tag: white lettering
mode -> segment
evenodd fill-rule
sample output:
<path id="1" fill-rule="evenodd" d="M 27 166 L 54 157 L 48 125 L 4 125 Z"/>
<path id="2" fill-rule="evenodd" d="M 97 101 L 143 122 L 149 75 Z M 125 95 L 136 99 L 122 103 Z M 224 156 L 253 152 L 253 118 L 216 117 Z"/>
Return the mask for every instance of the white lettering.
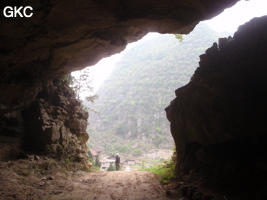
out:
<path id="1" fill-rule="evenodd" d="M 8 6 L 4 8 L 3 13 L 5 17 L 10 18 L 8 17 L 13 17 L 13 8 L 9 6 Z M 7 11 L 5 10 L 10 9 Z"/>
<path id="2" fill-rule="evenodd" d="M 25 17 L 29 18 L 32 17 L 33 13 L 34 12 L 30 12 L 33 11 L 33 8 L 31 6 L 27 6 L 25 7 L 21 6 L 17 8 L 15 5 L 14 8 L 10 6 L 6 6 L 3 11 L 4 16 L 8 18 L 13 17 Z M 31 10 L 31 11 L 27 11 L 27 10 Z"/>
<path id="3" fill-rule="evenodd" d="M 18 13 L 20 17 L 24 17 L 23 16 L 20 12 L 20 11 L 23 7 L 22 6 L 17 9 L 15 5 L 14 10 L 14 17 L 18 17 L 17 16 Z"/>
<path id="4" fill-rule="evenodd" d="M 33 8 L 29 6 L 26 6 L 23 11 L 24 16 L 28 18 L 32 16 L 33 15 L 32 11 L 29 15 L 27 15 L 26 10 L 28 9 L 33 10 Z"/>

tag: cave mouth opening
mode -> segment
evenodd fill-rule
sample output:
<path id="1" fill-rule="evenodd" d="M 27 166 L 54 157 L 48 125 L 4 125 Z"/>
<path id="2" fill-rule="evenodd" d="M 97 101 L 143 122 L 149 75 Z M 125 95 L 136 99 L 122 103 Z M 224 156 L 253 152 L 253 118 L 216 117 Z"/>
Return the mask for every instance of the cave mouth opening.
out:
<path id="1" fill-rule="evenodd" d="M 115 155 L 115 153 L 126 154 L 134 152 L 136 157 L 140 157 L 143 153 L 147 153 L 154 148 L 173 148 L 173 138 L 170 133 L 169 127 L 169 123 L 166 118 L 165 109 L 171 100 L 175 98 L 173 91 L 187 84 L 195 71 L 199 60 L 199 55 L 204 53 L 219 37 L 233 35 L 233 33 L 228 32 L 223 35 L 213 30 L 206 23 L 201 23 L 188 35 L 183 37 L 181 41 L 179 36 L 167 34 L 162 35 L 155 33 L 149 34 L 142 39 L 126 49 L 122 54 L 110 59 L 104 59 L 97 65 L 84 70 L 84 72 L 76 72 L 77 80 L 82 73 L 91 73 L 94 77 L 95 68 L 102 75 L 108 68 L 108 73 L 111 73 L 111 77 L 107 78 L 98 91 L 100 97 L 92 104 L 84 103 L 98 112 L 90 114 L 88 130 L 90 137 L 89 144 L 90 148 L 109 154 Z M 151 146 L 147 145 L 152 142 L 146 142 L 147 147 L 139 144 L 137 138 L 146 140 L 154 140 L 155 144 Z M 156 105 L 160 105 L 158 109 L 151 114 L 151 110 L 155 109 Z M 107 137 L 111 137 L 110 142 L 109 140 L 103 141 Z M 173 152 L 171 151 L 169 155 L 170 158 Z M 157 115 L 157 118 L 150 116 Z M 131 144 L 127 141 L 131 139 Z M 95 87 L 99 88 L 99 84 Z M 85 72 L 92 70 L 91 72 Z"/>
<path id="2" fill-rule="evenodd" d="M 165 43 L 162 41 L 174 42 L 179 43 L 174 35 L 161 35 L 157 33 L 150 33 L 134 44 L 128 45 L 125 51 L 116 57 L 104 59 L 95 66 L 88 68 L 92 76 L 97 76 L 97 71 L 102 77 L 104 72 L 109 70 L 111 74 L 102 84 L 96 93 L 100 97 L 91 104 L 85 102 L 86 105 L 96 111 L 96 113 L 91 112 L 89 119 L 89 124 L 87 130 L 90 136 L 89 143 L 89 147 L 94 151 L 102 152 L 103 162 L 117 153 L 121 155 L 121 160 L 134 160 L 141 166 L 142 160 L 147 159 L 151 160 L 146 165 L 152 166 L 154 164 L 170 159 L 174 142 L 169 130 L 169 126 L 164 109 L 174 97 L 173 90 L 178 87 L 174 83 L 175 75 L 172 73 L 173 85 L 168 85 L 164 92 L 157 92 L 156 89 L 164 90 L 160 83 L 164 79 L 156 79 L 161 73 L 159 66 L 159 61 L 163 56 L 160 51 L 151 54 L 152 49 L 158 48 L 156 44 Z M 164 44 L 164 49 L 169 45 Z M 131 80 L 128 86 L 127 81 Z M 149 63 L 155 63 L 150 66 Z M 167 71 L 167 67 L 163 70 Z M 173 68 L 170 65 L 169 69 Z M 114 68 L 111 73 L 111 68 Z"/>
<path id="3" fill-rule="evenodd" d="M 39 150 L 37 149 L 41 150 L 40 148 L 40 144 L 36 143 L 38 144 L 33 144 L 35 143 L 31 141 L 34 140 L 34 136 L 33 138 L 31 134 L 30 138 L 29 136 L 28 139 L 24 140 L 29 142 L 26 142 L 26 145 L 23 146 L 30 147 L 29 149 L 35 149 Z M 174 89 L 172 90 L 174 90 L 178 88 L 180 86 L 178 86 Z M 55 101 L 50 99 L 49 101 L 52 102 L 50 101 Z M 196 56 L 198 57 L 198 55 L 202 54 L 200 53 Z M 193 73 L 189 73 L 191 77 L 191 74 L 193 74 Z M 171 101 L 169 100 L 165 101 L 167 102 Z M 198 59 L 198 58 L 196 60 L 196 64 Z M 202 37 L 201 35 L 200 37 Z M 188 74 L 187 72 L 186 74 Z M 33 146 L 35 147 L 32 147 Z M 43 151 L 43 148 L 42 149 Z"/>
<path id="4" fill-rule="evenodd" d="M 176 89 L 185 85 L 188 83 L 196 68 L 199 60 L 199 55 L 203 54 L 212 44 L 212 43 L 217 42 L 218 38 L 223 37 L 233 36 L 233 31 L 237 29 L 238 26 L 244 22 L 239 22 L 237 25 L 237 22 L 229 18 L 234 14 L 242 7 L 244 2 L 241 2 L 232 8 L 227 10 L 220 16 L 216 19 L 211 20 L 206 22 L 210 28 L 211 26 L 214 32 L 204 32 L 209 28 L 201 23 L 190 33 L 188 37 L 184 36 L 185 40 L 181 43 L 185 51 L 183 53 L 188 55 L 182 55 L 177 61 L 172 58 L 168 59 L 175 63 L 174 65 L 181 65 L 180 62 L 187 62 L 187 67 L 191 69 L 187 71 L 182 69 L 183 73 L 179 74 L 175 74 L 175 69 L 167 69 L 169 67 L 164 66 L 167 70 L 172 70 L 173 74 L 169 76 L 170 81 L 176 81 L 178 84 L 171 88 L 166 87 L 170 92 L 176 90 Z M 90 116 L 95 120 L 90 123 L 92 124 L 96 123 L 104 129 L 113 129 L 107 131 L 112 133 L 111 135 L 115 134 L 114 138 L 124 136 L 123 132 L 127 132 L 129 136 L 125 136 L 129 138 L 136 134 L 136 128 L 124 128 L 133 119 L 129 119 L 120 124 L 118 124 L 116 128 L 107 121 L 112 120 L 117 122 L 119 120 L 123 121 L 122 118 L 127 118 L 124 116 L 118 116 L 120 111 L 116 110 L 115 107 L 122 110 L 122 107 L 117 106 L 115 102 L 118 101 L 112 97 L 116 96 L 117 97 L 124 98 L 129 91 L 118 91 L 122 84 L 116 84 L 117 93 L 113 92 L 113 96 L 106 97 L 113 103 L 101 99 L 101 103 L 109 106 L 110 107 L 105 109 L 102 107 L 101 109 L 105 110 L 109 110 L 115 115 L 111 116 L 104 112 L 108 116 L 96 117 L 95 113 Z M 138 47 L 138 43 L 143 41 L 136 42 L 137 48 L 141 49 L 140 54 L 134 52 L 136 59 L 132 59 L 132 63 L 128 62 L 122 61 L 117 64 L 121 67 L 128 65 L 128 66 L 132 66 L 134 62 L 136 66 L 141 62 L 136 60 L 140 59 L 146 65 L 147 65 L 155 60 L 160 60 L 167 57 L 166 52 L 173 53 L 175 54 L 181 50 L 176 49 L 170 44 L 168 45 L 169 49 L 164 49 L 160 43 L 167 43 L 163 40 L 155 45 L 154 49 L 161 48 L 165 53 L 159 53 L 161 55 L 154 55 L 158 53 L 147 53 L 150 51 L 146 49 L 140 45 Z M 112 66 L 113 60 L 105 59 L 107 60 L 99 63 L 101 64 L 94 66 L 102 73 L 108 69 L 103 67 L 105 65 L 109 66 L 109 73 L 114 66 Z M 96 128 L 94 127 L 90 129 L 89 125 L 88 131 L 91 136 L 91 141 L 95 138 L 100 139 L 96 134 Z M 99 149 L 104 149 L 114 154 L 121 151 L 119 147 L 112 149 L 105 144 L 105 146 Z M 140 123 L 141 118 L 136 118 L 132 117 L 136 124 Z M 171 101 L 175 96 L 174 96 L 169 99 L 162 100 L 167 103 Z M 117 79 L 123 80 L 124 75 L 118 75 Z M 101 95 L 106 92 L 104 88 L 100 88 Z M 139 100 L 130 99 L 131 103 L 134 104 Z M 130 68 L 134 71 L 128 72 L 133 74 L 136 68 L 134 66 Z M 93 142 L 90 147 L 98 149 Z M 173 79 L 172 78 L 176 76 L 183 80 Z M 165 72 L 159 72 L 158 77 L 159 77 Z M 105 130 L 97 130 L 105 134 Z M 167 104 L 160 109 L 163 111 Z M 155 71 L 152 66 L 152 68 L 147 70 Z M 195 49 L 199 50 L 195 52 L 191 52 Z M 248 15 L 246 19 L 250 19 Z M 224 24 L 220 23 L 224 20 Z M 223 28 L 227 27 L 227 31 Z M 149 38 L 149 34 L 145 38 Z M 160 64 L 164 65 L 164 61 Z M 157 95 L 156 98 L 161 99 Z M 153 125 L 149 125 L 152 129 Z M 173 43 L 178 42 L 173 40 Z M 129 53 L 125 56 L 130 56 Z M 123 73 L 117 71 L 117 73 Z M 137 83 L 133 84 L 137 86 Z M 162 113 L 162 116 L 166 115 Z M 194 65 L 193 67 L 189 65 Z M 112 106 L 115 108 L 110 108 Z M 161 127 L 156 127 L 159 129 Z M 194 35 L 194 38 L 191 36 Z M 158 37 L 157 40 L 160 40 Z M 128 88 L 131 90 L 131 87 Z M 191 40 L 193 41 L 191 44 Z M 187 56 L 191 58 L 185 57 Z M 127 106 L 131 106 L 130 104 Z"/>
<path id="5" fill-rule="evenodd" d="M 210 22 L 208 21 L 209 26 L 210 26 L 216 29 L 217 28 L 220 32 L 224 31 L 224 35 L 218 35 L 214 42 L 217 42 L 217 39 L 220 37 L 233 35 L 233 30 L 237 30 L 237 26 L 238 26 L 243 23 L 243 22 L 252 18 L 253 17 L 262 15 L 262 10 L 258 8 L 263 6 L 257 6 L 257 8 L 256 8 L 252 7 L 256 5 L 247 5 L 245 8 L 245 4 L 248 2 L 241 2 L 241 1 L 236 4 L 236 5 L 229 9 L 226 9 L 222 15 L 215 20 L 212 21 L 214 22 Z M 236 10 L 241 9 L 241 8 L 245 10 L 249 9 L 253 10 L 257 10 L 257 11 L 256 15 L 254 12 L 249 12 L 250 15 L 247 15 L 247 11 L 242 12 L 241 14 L 244 13 L 246 13 L 246 19 L 243 19 L 244 21 L 240 22 L 233 20 L 234 16 L 237 12 L 239 13 L 241 13 Z M 228 30 L 232 30 L 225 33 L 225 29 L 221 28 L 225 26 L 222 25 L 228 25 Z M 198 36 L 204 40 L 205 40 L 205 37 L 201 35 L 202 36 Z M 229 20 L 225 19 L 226 15 L 229 18 L 231 18 L 231 20 L 227 19 Z M 215 27 L 215 23 L 216 25 L 220 24 L 220 27 Z M 197 55 L 199 55 L 205 51 L 201 52 Z M 196 64 L 198 61 L 198 57 L 196 60 Z M 212 43 L 211 41 L 209 45 L 213 44 Z M 232 25 L 231 22 L 234 22 Z M 115 116 L 115 120 L 117 119 Z M 192 73 L 193 74 L 192 72 L 190 75 L 190 77 Z M 177 89 L 179 87 L 178 85 Z M 224 14 L 224 19 L 223 17 Z M 208 45 L 207 48 L 209 47 Z"/>
<path id="6" fill-rule="evenodd" d="M 77 138 L 73 139 L 83 141 L 87 138 L 86 137 L 82 130 L 85 126 L 84 120 L 88 116 L 80 111 L 77 111 L 77 113 L 71 113 L 76 115 L 80 118 L 74 119 L 66 118 L 64 112 L 71 112 L 72 108 L 74 111 L 76 106 L 79 104 L 73 100 L 73 105 L 71 108 L 61 109 L 56 108 L 56 106 L 63 106 L 67 101 L 65 97 L 72 99 L 72 95 L 67 93 L 67 89 L 64 89 L 64 91 L 52 92 L 52 89 L 58 88 L 59 83 L 56 81 L 51 81 L 44 87 L 44 91 L 38 95 L 38 98 L 45 99 L 45 102 L 34 102 L 31 106 L 38 105 L 36 111 L 37 110 L 41 113 L 49 107 L 46 103 L 52 103 L 54 107 L 47 109 L 49 110 L 44 117 L 44 121 L 40 122 L 38 115 L 35 116 L 34 112 L 31 107 L 26 111 L 31 114 L 28 118 L 27 113 L 22 115 L 25 120 L 26 125 L 28 122 L 32 123 L 27 125 L 29 127 L 36 127 L 40 123 L 42 123 L 42 127 L 46 130 L 47 135 L 49 135 L 49 138 L 43 138 L 47 143 L 57 141 L 59 138 L 60 140 L 59 144 L 64 146 L 71 143 L 71 139 L 67 137 L 69 130 L 64 129 L 60 120 L 67 120 L 68 126 L 71 126 Z M 28 141 L 25 146 L 30 147 L 29 149 L 37 149 L 41 146 L 38 142 L 36 143 L 32 141 L 36 141 L 35 135 L 30 135 L 26 141 Z M 18 129 L 23 126 L 17 121 L 17 118 L 12 118 L 17 114 L 15 110 L 9 117 L 8 126 L 17 126 Z M 55 145 L 48 147 L 49 151 L 62 151 L 60 146 Z M 157 57 L 164 57 L 163 53 L 153 57 L 157 60 L 161 60 Z M 149 56 L 148 55 L 148 59 L 144 59 L 144 62 L 148 62 L 148 61 L 153 55 Z M 52 120 L 52 116 L 57 116 L 56 120 Z M 117 130 L 118 134 L 121 129 L 118 125 Z M 198 35 L 202 40 L 206 37 Z M 192 73 L 185 72 L 184 74 L 188 74 L 191 76 Z M 26 120 L 28 119 L 35 119 L 31 122 Z M 141 120 L 136 118 L 136 124 L 138 124 L 138 120 Z M 28 74 L 24 72 L 20 74 L 22 75 Z M 38 129 L 37 129 L 31 132 L 38 132 Z M 199 58 L 196 58 L 195 61 L 197 63 Z M 54 135 L 53 132 L 58 132 L 58 134 Z M 16 129 L 13 133 L 16 135 Z M 183 43 L 187 43 L 186 39 Z M 195 43 L 191 46 L 195 47 Z M 196 57 L 202 53 L 198 53 Z M 176 86 L 174 90 L 180 86 Z M 171 100 L 163 100 L 167 102 Z M 40 150 L 44 150 L 43 146 Z M 41 141 L 41 138 L 36 139 Z M 118 115 L 115 120 L 119 118 Z M 138 57 L 144 56 L 143 54 Z M 212 42 L 208 45 L 210 46 Z M 161 75 L 156 75 L 159 77 Z M 38 106 L 41 106 L 40 109 Z M 159 114 L 162 115 L 162 113 Z"/>
<path id="7" fill-rule="evenodd" d="M 180 99 L 173 102 L 169 110 L 168 118 L 171 122 L 172 133 L 179 149 L 181 165 L 179 171 L 182 178 L 181 182 L 186 183 L 208 175 L 211 184 L 221 184 L 224 190 L 228 189 L 240 194 L 241 189 L 247 191 L 242 196 L 249 194 L 248 199 L 262 199 L 266 197 L 267 164 L 266 133 L 266 85 L 266 18 L 256 19 L 241 28 L 234 38 L 222 40 L 220 54 L 212 49 L 200 58 L 201 62 L 192 82 L 181 90 L 176 90 L 176 94 Z M 41 85 L 31 94 L 27 84 L 5 83 L 8 91 L 12 89 L 15 93 L 1 96 L 6 104 L 1 105 L 1 113 L 5 113 L 1 117 L 1 125 L 15 127 L 19 130 L 23 125 L 18 120 L 21 116 L 25 122 L 29 121 L 28 127 L 32 127 L 32 135 L 28 135 L 28 145 L 35 145 L 36 149 L 39 141 L 45 141 L 45 149 L 54 158 L 67 157 L 66 161 L 76 161 L 83 162 L 88 160 L 85 143 L 89 139 L 86 130 L 88 115 L 80 108 L 80 103 L 74 99 L 75 95 L 70 91 L 62 80 L 47 81 L 37 99 L 32 98 Z M 24 109 L 30 115 L 24 116 L 18 114 L 21 105 L 14 106 L 11 100 L 16 99 L 18 95 L 24 93 L 23 89 L 27 90 L 22 99 L 19 103 L 34 102 Z M 187 196 L 191 196 L 195 188 L 186 186 L 184 190 Z M 39 136 L 35 139 L 35 133 L 45 132 L 46 136 Z M 2 146 L 14 141 L 8 141 L 3 138 Z M 8 156 L 12 154 L 7 150 L 0 155 Z M 18 130 L 8 129 L 17 137 Z M 186 123 L 180 124 L 179 119 L 183 119 Z M 233 199 L 241 199 L 236 194 Z M 7 80 L 9 71 L 5 75 Z M 203 176 L 196 176 L 199 172 Z M 187 106 L 193 101 L 191 105 L 196 107 Z M 61 50 L 59 45 L 56 50 Z M 7 105 L 8 99 L 11 104 Z M 195 116 L 193 118 L 187 116 Z"/>
<path id="8" fill-rule="evenodd" d="M 3 120 L 6 125 L 5 126 L 4 131 L 8 132 L 8 134 L 13 134 L 14 136 L 20 135 L 21 130 L 14 130 L 17 129 L 23 129 L 23 125 L 18 117 L 14 117 L 13 119 L 13 116 L 18 115 L 20 114 L 15 113 L 18 111 L 13 111 L 15 112 L 8 113 L 9 116 L 4 116 L 4 120 Z M 15 96 L 16 96 L 15 93 L 19 93 L 21 92 L 18 90 L 22 89 L 20 87 L 16 87 L 14 86 L 15 91 L 14 94 L 13 94 L 9 96 L 9 94 L 7 99 L 11 99 L 13 98 L 12 95 Z M 23 76 L 28 73 L 26 72 L 22 72 L 19 76 Z M 30 98 L 25 100 L 25 97 L 24 98 L 23 100 L 30 102 L 31 102 L 32 99 Z M 9 129 L 9 125 L 10 127 L 15 126 L 17 127 L 11 131 L 12 128 Z M 261 9 L 258 9 L 257 12 L 260 13 L 261 11 Z M 33 142 L 28 142 L 27 146 Z M 49 102 L 54 101 L 50 99 Z M 33 78 L 34 77 L 30 77 L 26 76 L 29 78 Z M 261 6 L 262 9 L 265 6 Z M 46 90 L 49 90 L 49 88 L 46 88 Z M 240 3 L 238 1 L 238 3 L 236 5 Z M 249 3 L 251 2 L 247 2 L 245 3 Z M 24 95 L 24 96 L 28 96 L 26 95 L 28 94 Z M 21 117 L 22 116 L 19 116 L 20 119 Z M 29 96 L 31 96 L 30 93 Z M 38 145 L 35 146 L 38 147 Z M 57 97 L 60 98 L 62 97 Z M 31 71 L 33 71 L 32 69 Z M 5 111 L 5 108 L 4 109 Z M 6 128 L 8 129 L 5 129 Z"/>

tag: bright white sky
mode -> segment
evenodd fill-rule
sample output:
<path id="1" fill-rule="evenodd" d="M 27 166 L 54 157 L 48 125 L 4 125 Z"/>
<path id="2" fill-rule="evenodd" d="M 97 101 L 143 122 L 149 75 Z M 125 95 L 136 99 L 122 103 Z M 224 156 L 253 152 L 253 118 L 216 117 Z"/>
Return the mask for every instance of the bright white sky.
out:
<path id="1" fill-rule="evenodd" d="M 267 0 L 253 0 L 245 1 L 247 0 L 242 0 L 230 8 L 225 10 L 224 12 L 210 20 L 205 21 L 211 28 L 218 32 L 224 31 L 235 32 L 239 25 L 243 24 L 248 21 L 254 17 L 259 17 L 267 14 Z M 122 54 L 117 54 L 110 57 L 105 58 L 100 61 L 94 66 L 90 67 L 90 71 L 93 76 L 94 82 L 94 86 L 95 92 L 99 88 L 102 83 L 110 74 L 114 68 L 116 63 L 120 58 Z M 141 41 L 148 39 L 158 34 L 150 33 L 144 37 Z M 132 49 L 135 45 L 134 43 L 128 45 L 126 49 Z"/>
<path id="2" fill-rule="evenodd" d="M 210 20 L 206 21 L 205 21 L 210 27 L 211 28 L 219 32 L 222 31 L 229 31 L 233 32 L 237 31 L 238 26 L 245 23 L 246 22 L 255 17 L 259 17 L 265 15 L 267 15 L 267 0 L 242 0 L 230 8 L 225 10 L 224 12 Z"/>

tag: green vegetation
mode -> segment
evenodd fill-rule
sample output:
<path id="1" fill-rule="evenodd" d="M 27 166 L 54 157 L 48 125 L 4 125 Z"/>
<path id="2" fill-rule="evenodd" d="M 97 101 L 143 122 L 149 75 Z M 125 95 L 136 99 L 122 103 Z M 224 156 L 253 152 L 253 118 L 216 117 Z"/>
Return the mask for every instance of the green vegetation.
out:
<path id="1" fill-rule="evenodd" d="M 178 39 L 180 43 L 183 42 L 183 35 L 179 34 L 175 34 L 176 39 Z"/>
<path id="2" fill-rule="evenodd" d="M 173 148 L 173 139 L 169 130 L 169 123 L 166 118 L 165 109 L 175 97 L 174 91 L 188 83 L 195 70 L 198 66 L 199 59 L 199 55 L 203 54 L 219 38 L 218 34 L 210 29 L 203 22 L 197 26 L 193 32 L 182 37 L 178 35 L 160 35 L 157 37 L 137 44 L 134 48 L 124 52 L 123 56 L 110 76 L 102 85 L 97 92 L 99 99 L 94 104 L 89 106 L 100 113 L 91 113 L 90 118 L 90 125 L 87 130 L 90 135 L 90 146 L 93 148 L 102 148 L 105 153 L 119 153 L 137 156 L 156 148 L 169 149 Z M 182 44 L 176 39 L 183 39 Z"/>
<path id="3" fill-rule="evenodd" d="M 93 165 L 95 165 L 95 162 L 92 154 L 90 150 L 88 150 L 89 160 L 92 164 Z M 88 149 L 89 149 L 89 148 L 88 147 Z"/>
<path id="4" fill-rule="evenodd" d="M 161 183 L 168 183 L 176 176 L 175 171 L 175 164 L 174 157 L 176 157 L 176 148 L 173 148 L 173 159 L 172 159 L 169 161 L 164 161 L 164 164 L 158 165 L 154 165 L 154 167 L 147 168 L 143 168 L 143 162 L 142 165 L 142 170 L 145 171 L 149 171 L 153 173 L 159 177 Z M 156 160 L 151 160 L 154 161 Z"/>
<path id="5" fill-rule="evenodd" d="M 93 92 L 93 88 L 92 84 L 93 78 L 90 73 L 89 68 L 84 68 L 86 69 L 81 70 L 76 73 L 64 75 L 62 78 L 70 87 L 74 92 L 78 100 L 84 99 L 88 102 L 94 103 L 94 102 L 98 97 L 98 95 L 96 94 L 92 94 Z M 90 107 L 88 105 L 82 104 L 82 110 L 88 112 L 89 110 L 95 112 L 97 112 L 94 110 Z M 83 95 L 83 98 L 80 96 Z"/>
<path id="6" fill-rule="evenodd" d="M 132 153 L 134 156 L 137 156 L 141 155 L 142 151 L 140 148 L 136 148 L 138 149 L 134 149 Z"/>
<path id="7" fill-rule="evenodd" d="M 143 171 L 149 171 L 153 173 L 159 177 L 161 183 L 166 183 L 170 182 L 174 177 L 175 179 L 175 165 L 173 161 L 173 160 L 168 161 L 170 162 L 166 162 L 166 160 L 164 165 L 157 165 L 153 167 L 149 168 L 144 168 Z"/>
<path id="8" fill-rule="evenodd" d="M 94 166 L 91 167 L 95 170 L 100 170 L 100 167 L 94 165 Z"/>
<path id="9" fill-rule="evenodd" d="M 100 168 L 100 164 L 101 165 L 99 160 L 99 156 L 96 156 L 95 165 L 94 166 L 98 168 Z"/>
<path id="10" fill-rule="evenodd" d="M 108 168 L 107 171 L 115 171 L 115 168 L 112 163 Z"/>
<path id="11" fill-rule="evenodd" d="M 95 95 L 90 95 L 93 91 L 92 83 L 93 79 L 90 73 L 90 72 L 89 68 L 86 68 L 83 70 L 78 71 L 78 75 L 69 77 L 70 81 L 69 80 L 70 85 L 75 92 L 76 95 L 78 99 L 80 99 L 82 93 L 86 93 L 86 100 L 92 102 L 99 96 Z"/>

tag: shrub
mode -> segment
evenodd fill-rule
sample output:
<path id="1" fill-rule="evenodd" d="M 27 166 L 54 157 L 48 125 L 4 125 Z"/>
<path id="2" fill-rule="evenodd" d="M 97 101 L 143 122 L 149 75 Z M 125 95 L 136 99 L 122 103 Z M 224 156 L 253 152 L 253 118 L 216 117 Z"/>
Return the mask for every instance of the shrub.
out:
<path id="1" fill-rule="evenodd" d="M 170 162 L 165 164 L 166 165 L 158 165 L 154 167 L 150 168 L 144 169 L 145 171 L 149 171 L 157 175 L 158 176 L 159 176 L 161 184 L 162 183 L 166 183 L 170 182 L 174 177 L 175 179 L 175 165 L 173 161 L 172 163 L 172 159 Z"/>
<path id="2" fill-rule="evenodd" d="M 167 162 L 168 161 L 163 162 L 166 164 L 162 165 L 157 165 L 154 167 L 145 169 L 142 167 L 143 170 L 148 171 L 149 171 L 155 174 L 160 178 L 160 182 L 163 183 L 169 183 L 172 179 L 176 177 L 175 168 L 175 163 L 174 159 L 171 159 L 171 160 Z M 174 147 L 173 151 L 174 149 L 173 155 L 177 154 L 176 153 L 176 149 Z"/>
<path id="3" fill-rule="evenodd" d="M 138 149 L 133 150 L 132 154 L 135 156 L 137 156 L 141 155 L 142 151 L 140 148 L 136 148 Z"/>
<path id="4" fill-rule="evenodd" d="M 113 163 L 108 167 L 107 171 L 115 171 L 115 169 L 113 165 Z"/>

